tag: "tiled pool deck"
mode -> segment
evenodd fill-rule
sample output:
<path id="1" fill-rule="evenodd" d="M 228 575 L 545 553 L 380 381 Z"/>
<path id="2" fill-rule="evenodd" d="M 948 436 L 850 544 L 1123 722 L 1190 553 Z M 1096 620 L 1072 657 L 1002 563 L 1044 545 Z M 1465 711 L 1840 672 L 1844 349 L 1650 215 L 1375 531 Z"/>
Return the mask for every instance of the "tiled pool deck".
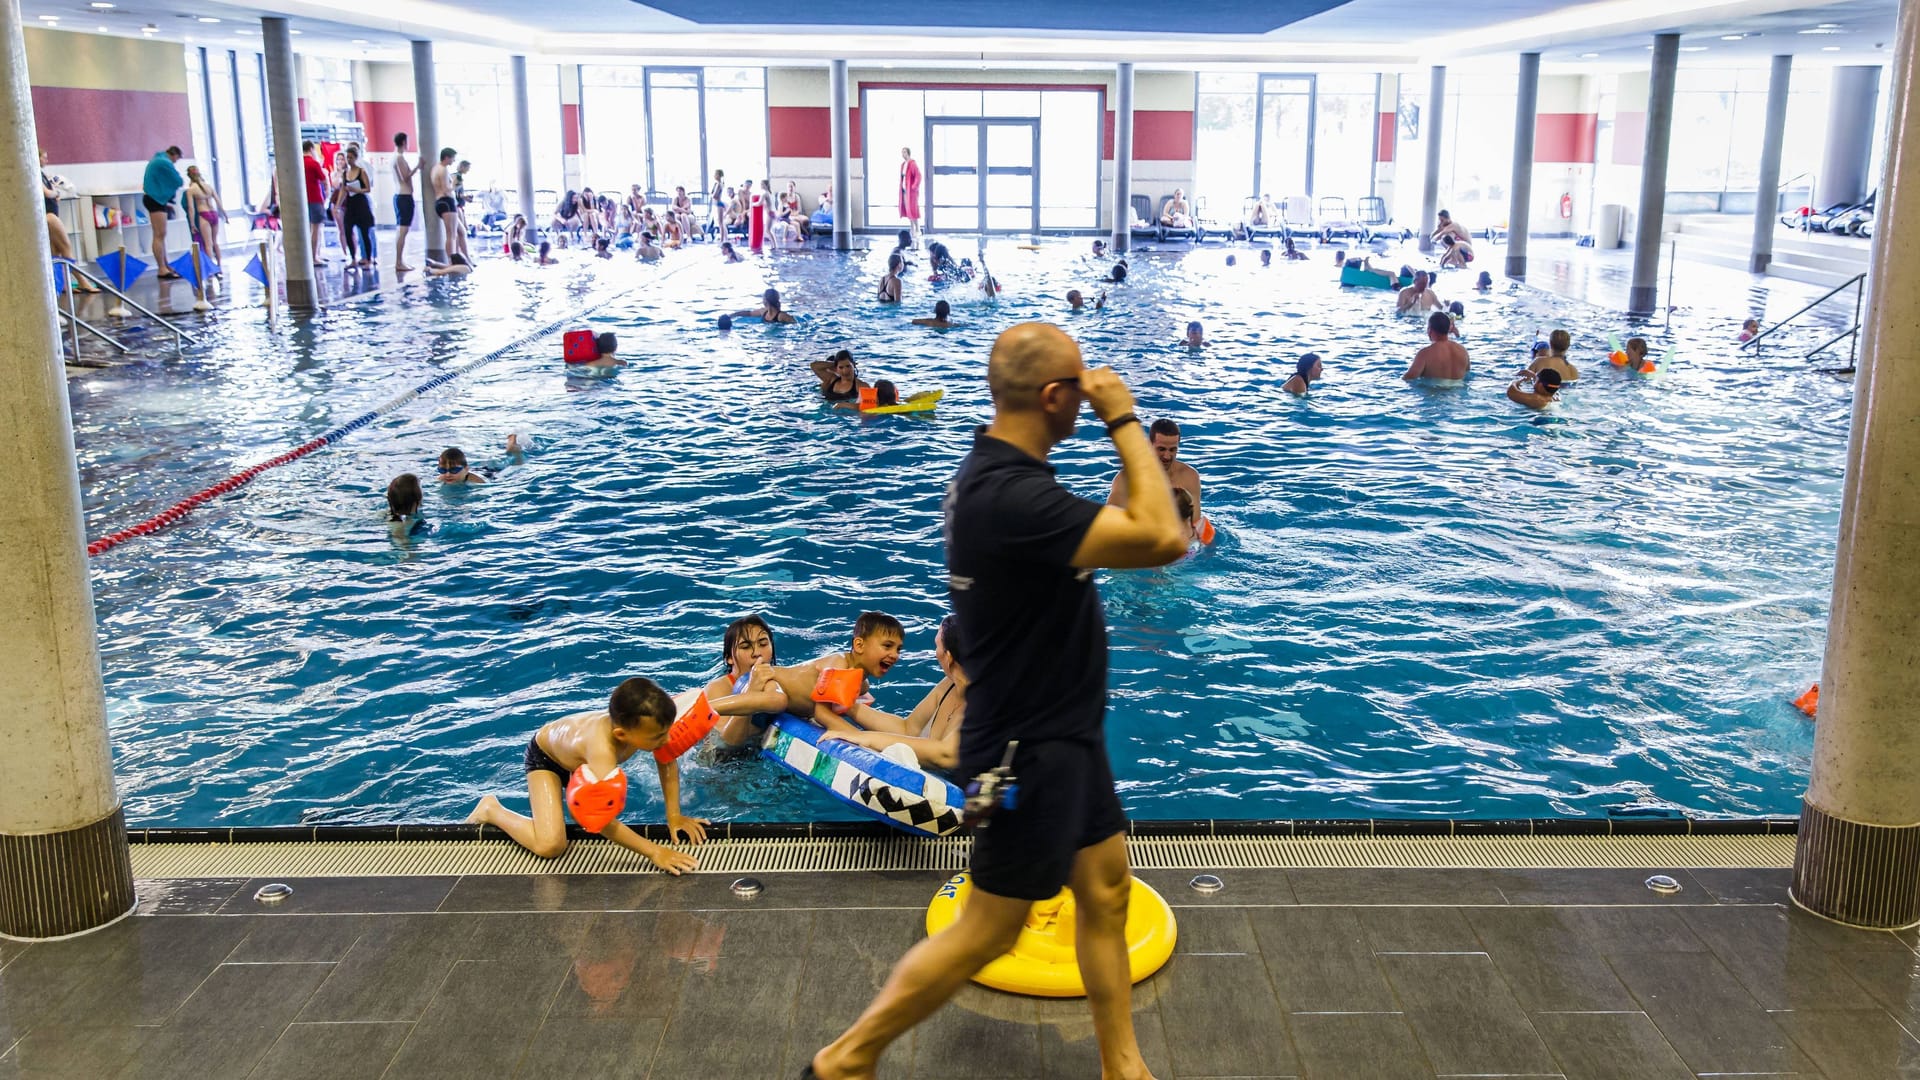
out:
<path id="1" fill-rule="evenodd" d="M 62 943 L 0 945 L 0 1078 L 144 1078 L 317 1080 L 579 1076 L 583 1080 L 789 1077 L 860 1009 L 920 931 L 925 904 L 944 875 L 930 872 L 766 874 L 763 896 L 734 898 L 727 875 L 472 876 L 293 880 L 294 897 L 272 910 L 252 901 L 259 880 L 143 881 L 140 914 L 93 935 Z M 1179 911 L 1179 953 L 1134 993 L 1142 1045 L 1158 1078 L 1511 1076 L 1635 1080 L 1734 1075 L 1862 1080 L 1920 1075 L 1915 935 L 1845 930 L 1789 908 L 1786 870 L 1679 870 L 1233 870 L 1213 897 L 1188 890 L 1189 871 L 1142 871 Z M 1084 1002 L 1025 999 L 972 987 L 888 1054 L 882 1077 L 1098 1077 Z M 1684 890 L 1663 898 L 1642 884 L 1651 872 L 1673 873 Z"/>

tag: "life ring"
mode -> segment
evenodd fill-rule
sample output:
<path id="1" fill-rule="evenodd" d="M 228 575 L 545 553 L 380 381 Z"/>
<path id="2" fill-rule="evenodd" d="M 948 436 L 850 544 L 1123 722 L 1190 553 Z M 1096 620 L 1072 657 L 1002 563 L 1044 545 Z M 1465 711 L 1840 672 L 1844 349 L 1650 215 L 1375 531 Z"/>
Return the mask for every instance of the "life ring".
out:
<path id="1" fill-rule="evenodd" d="M 894 761 L 866 748 L 845 741 L 819 742 L 824 731 L 809 721 L 783 714 L 768 725 L 762 746 L 762 755 L 807 779 L 846 804 L 897 829 L 920 836 L 947 836 L 960 830 L 965 797 L 955 785 L 939 777 Z"/>
<path id="2" fill-rule="evenodd" d="M 1012 949 L 977 972 L 972 980 L 992 988 L 1029 996 L 1061 998 L 1086 996 L 1074 948 L 1076 924 L 1072 891 L 1064 888 L 1054 898 L 1034 904 Z M 1128 949 L 1130 983 L 1138 983 L 1160 969 L 1172 955 L 1177 941 L 1177 925 L 1172 909 L 1156 890 L 1136 877 L 1132 878 L 1125 933 Z M 928 907 L 925 927 L 931 936 L 956 921 L 971 889 L 968 871 L 961 871 L 943 884 Z"/>

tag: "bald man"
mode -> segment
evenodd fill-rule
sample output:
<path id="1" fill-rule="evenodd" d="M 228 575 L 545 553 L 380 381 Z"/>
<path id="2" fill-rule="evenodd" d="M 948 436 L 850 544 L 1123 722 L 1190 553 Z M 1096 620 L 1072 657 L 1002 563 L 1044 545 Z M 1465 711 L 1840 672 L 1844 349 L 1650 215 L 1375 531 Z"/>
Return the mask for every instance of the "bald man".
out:
<path id="1" fill-rule="evenodd" d="M 1106 625 L 1093 570 L 1167 565 L 1185 553 L 1186 537 L 1164 471 L 1136 416 L 1131 392 L 1108 367 L 1086 369 L 1076 342 L 1055 326 L 1026 322 L 1002 333 L 993 345 L 987 375 L 995 411 L 950 486 L 944 507 L 950 601 L 968 651 L 967 721 L 961 730 L 960 775 L 972 778 L 1008 760 L 1020 790 L 1015 805 L 997 804 L 973 839 L 971 896 L 953 925 L 913 947 L 854 1026 L 815 1056 L 804 1076 L 835 1080 L 872 1078 L 884 1047 L 939 1007 L 978 970 L 1013 946 L 1032 904 L 1070 885 L 1076 897 L 1078 962 L 1086 986 L 1105 1079 L 1150 1080 L 1133 1029 L 1125 926 L 1131 880 L 1125 845 L 1125 818 L 1114 787 L 1103 731 L 1107 668 Z M 1083 401 L 1103 420 L 1122 464 L 1126 505 L 1107 505 L 1076 497 L 1058 483 L 1047 460 L 1052 447 L 1073 434 Z"/>

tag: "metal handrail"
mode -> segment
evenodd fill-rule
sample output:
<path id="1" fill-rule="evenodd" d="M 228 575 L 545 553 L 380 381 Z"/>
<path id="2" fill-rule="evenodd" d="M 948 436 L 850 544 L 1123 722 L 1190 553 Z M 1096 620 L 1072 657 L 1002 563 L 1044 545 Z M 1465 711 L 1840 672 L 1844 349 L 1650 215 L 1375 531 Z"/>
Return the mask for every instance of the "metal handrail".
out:
<path id="1" fill-rule="evenodd" d="M 170 320 L 138 303 L 107 281 L 94 275 L 75 263 L 69 262 L 66 267 L 70 272 L 75 273 L 159 323 L 175 335 L 177 344 L 181 341 L 197 343 L 197 338 Z"/>
<path id="2" fill-rule="evenodd" d="M 1760 342 L 1796 319 L 1832 297 L 1849 288 L 1860 286 L 1862 290 L 1866 272 L 1861 272 L 1799 309 L 1794 313 L 1763 330 L 1747 341 L 1740 344 L 1741 349 L 1753 348 Z M 1856 296 L 1856 331 L 1858 328 L 1857 314 L 1860 297 Z"/>
<path id="3" fill-rule="evenodd" d="M 56 314 L 62 321 L 67 321 L 84 330 L 108 344 L 123 354 L 130 352 L 130 347 L 74 314 L 56 308 Z"/>

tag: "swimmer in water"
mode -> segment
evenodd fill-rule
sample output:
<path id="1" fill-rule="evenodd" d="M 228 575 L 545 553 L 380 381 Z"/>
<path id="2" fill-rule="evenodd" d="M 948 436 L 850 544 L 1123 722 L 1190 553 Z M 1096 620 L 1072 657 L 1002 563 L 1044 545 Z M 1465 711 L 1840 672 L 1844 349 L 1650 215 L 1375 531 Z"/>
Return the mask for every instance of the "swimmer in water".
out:
<path id="1" fill-rule="evenodd" d="M 1402 375 L 1403 380 L 1412 381 L 1419 379 L 1464 380 L 1470 372 L 1470 360 L 1466 348 L 1450 339 L 1451 317 L 1444 312 L 1434 312 L 1428 317 L 1427 330 L 1429 344 L 1418 352 L 1407 372 Z"/>
<path id="2" fill-rule="evenodd" d="M 1273 254 L 1271 247 L 1260 249 L 1259 261 L 1262 268 L 1267 268 L 1271 266 Z"/>
<path id="3" fill-rule="evenodd" d="M 495 469 L 483 467 L 480 471 L 471 469 L 464 451 L 456 447 L 449 447 L 440 454 L 437 465 L 438 479 L 443 484 L 483 484 L 495 479 Z M 509 434 L 505 444 L 505 453 L 511 461 L 517 461 L 524 456 L 519 434 Z"/>
<path id="4" fill-rule="evenodd" d="M 396 540 L 402 541 L 425 530 L 428 525 L 421 512 L 423 493 L 419 478 L 415 474 L 407 473 L 397 477 L 389 484 L 386 494 L 389 511 L 388 527 L 391 536 Z"/>
<path id="5" fill-rule="evenodd" d="M 952 769 L 958 767 L 961 726 L 964 722 L 965 694 L 969 682 L 962 665 L 964 652 L 956 617 L 950 614 L 944 618 L 935 636 L 934 653 L 944 676 L 904 719 L 870 709 L 865 713 L 869 730 L 825 733 L 820 741 L 845 741 L 880 753 L 893 746 L 904 746 L 911 750 L 922 768 Z"/>
<path id="6" fill-rule="evenodd" d="M 737 747 L 757 742 L 773 718 L 784 709 L 786 699 L 770 669 L 778 658 L 770 626 L 759 615 L 749 615 L 730 623 L 723 634 L 723 658 L 728 671 L 710 682 L 705 690 L 710 702 L 730 698 L 729 707 L 742 710 L 757 707 L 757 711 L 724 716 L 716 729 L 724 745 Z"/>
<path id="7" fill-rule="evenodd" d="M 1177 511 L 1182 523 L 1185 542 L 1190 550 L 1199 544 L 1198 516 L 1193 497 L 1188 491 L 1182 488 L 1175 488 L 1173 492 Z"/>
<path id="8" fill-rule="evenodd" d="M 1237 265 L 1237 257 L 1233 254 L 1229 253 L 1225 258 L 1225 265 L 1229 267 L 1233 267 Z"/>
<path id="9" fill-rule="evenodd" d="M 630 678 L 616 687 L 605 710 L 577 713 L 543 725 L 531 737 L 523 758 L 532 816 L 525 817 L 505 809 L 494 795 L 484 796 L 466 820 L 469 824 L 494 826 L 539 858 L 556 858 L 568 850 L 566 792 L 571 776 L 584 765 L 595 777 L 608 778 L 635 754 L 664 746 L 677 714 L 675 703 L 659 686 L 646 678 Z M 659 869 L 675 875 L 698 868 L 695 858 L 642 837 L 616 818 L 600 831 L 601 837 L 641 855 Z M 656 760 L 670 839 L 704 842 L 706 821 L 680 814 L 678 762 Z"/>
<path id="10" fill-rule="evenodd" d="M 657 246 L 655 235 L 651 232 L 643 232 L 640 238 L 639 243 L 635 245 L 636 258 L 640 261 L 647 262 L 657 261 L 663 257 L 663 250 Z"/>
<path id="11" fill-rule="evenodd" d="M 1202 322 L 1196 320 L 1188 323 L 1183 337 L 1178 344 L 1189 349 L 1196 349 L 1206 347 Z"/>
<path id="12" fill-rule="evenodd" d="M 718 332 L 725 333 L 731 331 L 733 327 L 733 319 L 731 315 L 727 314 L 721 314 L 716 321 L 716 328 Z"/>
<path id="13" fill-rule="evenodd" d="M 551 258 L 552 242 L 543 240 L 538 246 L 536 265 L 544 266 L 557 264 L 558 260 Z"/>
<path id="14" fill-rule="evenodd" d="M 720 253 L 725 263 L 738 263 L 743 261 L 729 240 L 722 240 L 720 248 Z"/>
<path id="15" fill-rule="evenodd" d="M 1557 393 L 1562 385 L 1559 373 L 1551 369 L 1545 369 L 1536 374 L 1522 372 L 1507 388 L 1506 395 L 1511 401 L 1534 410 L 1543 410 L 1557 400 Z"/>
<path id="16" fill-rule="evenodd" d="M 889 256 L 887 272 L 880 283 L 877 298 L 881 303 L 899 303 L 901 299 L 902 284 L 901 274 L 904 269 L 904 258 L 896 252 Z"/>
<path id="17" fill-rule="evenodd" d="M 913 325 L 938 329 L 949 329 L 953 325 L 950 320 L 951 308 L 949 303 L 943 299 L 935 303 L 933 316 L 929 318 L 924 317 L 912 320 Z"/>
<path id="18" fill-rule="evenodd" d="M 1112 284 L 1117 284 L 1125 282 L 1128 272 L 1128 265 L 1123 258 L 1112 267 L 1105 281 Z"/>
<path id="19" fill-rule="evenodd" d="M 1397 300 L 1397 311 L 1402 314 L 1412 311 L 1425 311 L 1443 308 L 1443 303 L 1430 287 L 1430 276 L 1424 271 L 1418 271 L 1413 274 L 1411 285 L 1399 293 Z"/>
<path id="20" fill-rule="evenodd" d="M 1456 338 L 1464 338 L 1459 325 L 1465 317 L 1464 303 L 1458 301 L 1447 303 L 1446 310 L 1452 322 L 1451 335 Z"/>
<path id="21" fill-rule="evenodd" d="M 431 265 L 426 268 L 426 272 L 429 276 L 440 277 L 452 276 L 457 277 L 464 277 L 471 273 L 472 268 L 464 255 L 458 252 L 450 254 L 448 263 L 440 265 Z"/>
<path id="22" fill-rule="evenodd" d="M 1308 257 L 1297 249 L 1293 237 L 1289 234 L 1283 238 L 1284 252 L 1284 257 L 1289 260 L 1304 260 Z"/>
<path id="23" fill-rule="evenodd" d="M 1759 335 L 1761 328 L 1760 321 L 1756 318 L 1749 318 L 1743 323 L 1741 333 L 1737 336 L 1737 341 L 1744 343 Z"/>
<path id="24" fill-rule="evenodd" d="M 1476 290 L 1482 292 L 1487 292 L 1491 291 L 1493 284 L 1493 280 L 1489 271 L 1481 271 L 1475 285 Z"/>
<path id="25" fill-rule="evenodd" d="M 763 293 L 762 306 L 745 309 L 732 313 L 735 319 L 743 318 L 756 319 L 769 324 L 792 323 L 796 320 L 791 314 L 783 310 L 779 290 L 770 287 Z"/>
<path id="26" fill-rule="evenodd" d="M 1193 512 L 1188 518 L 1189 523 L 1197 527 L 1200 516 L 1201 480 L 1194 467 L 1177 459 L 1181 441 L 1181 430 L 1176 421 L 1164 417 L 1154 421 L 1147 430 L 1150 444 L 1170 484 L 1176 489 L 1185 491 L 1193 501 Z M 1125 483 L 1126 475 L 1124 468 L 1116 476 L 1110 488 L 1107 505 L 1123 509 L 1128 505 L 1128 493 Z"/>
<path id="27" fill-rule="evenodd" d="M 1301 356 L 1296 363 L 1296 372 L 1283 383 L 1282 390 L 1300 397 L 1308 393 L 1311 383 L 1320 379 L 1325 372 L 1320 356 L 1315 353 L 1308 353 Z"/>
<path id="28" fill-rule="evenodd" d="M 566 364 L 569 374 L 584 374 L 591 375 L 610 374 L 616 367 L 627 366 L 627 362 L 617 356 L 617 336 L 611 332 L 602 332 L 595 337 L 596 357 L 591 360 Z"/>
<path id="29" fill-rule="evenodd" d="M 837 404 L 858 402 L 860 389 L 870 385 L 858 378 L 854 358 L 849 350 L 841 349 L 825 360 L 812 362 L 809 367 L 820 380 L 822 394 L 827 401 Z"/>
<path id="30" fill-rule="evenodd" d="M 1096 239 L 1092 241 L 1091 250 L 1091 257 L 1097 259 L 1103 259 L 1107 257 L 1108 251 L 1107 243 L 1102 240 Z"/>
<path id="31" fill-rule="evenodd" d="M 1571 384 L 1579 379 L 1578 370 L 1566 356 L 1570 343 L 1570 335 L 1564 330 L 1554 330 L 1546 343 L 1536 343 L 1533 360 L 1526 369 L 1527 373 L 1536 374 L 1551 370 L 1557 374 L 1561 385 Z"/>
<path id="32" fill-rule="evenodd" d="M 1066 297 L 1070 310 L 1074 312 L 1080 312 L 1085 310 L 1085 304 L 1084 297 L 1080 290 L 1074 289 L 1068 292 Z M 1094 311 L 1103 309 L 1107 299 L 1106 291 L 1102 291 L 1094 305 Z"/>
<path id="33" fill-rule="evenodd" d="M 722 717 L 763 712 L 784 713 L 812 721 L 827 730 L 852 731 L 868 726 L 873 712 L 866 694 L 847 707 L 813 699 L 823 672 L 831 670 L 859 670 L 862 674 L 862 685 L 884 676 L 898 660 L 905 632 L 898 620 L 881 612 L 865 612 L 855 622 L 850 651 L 832 653 L 805 664 L 787 668 L 757 663 L 752 669 L 752 686 L 765 687 L 764 679 L 770 677 L 778 692 L 760 691 L 733 698 L 710 699 L 710 704 Z"/>
<path id="34" fill-rule="evenodd" d="M 1638 337 L 1631 337 L 1625 343 L 1623 349 L 1628 358 L 1625 368 L 1635 374 L 1647 374 L 1657 371 L 1657 364 L 1649 357 L 1649 346 L 1645 339 Z"/>

